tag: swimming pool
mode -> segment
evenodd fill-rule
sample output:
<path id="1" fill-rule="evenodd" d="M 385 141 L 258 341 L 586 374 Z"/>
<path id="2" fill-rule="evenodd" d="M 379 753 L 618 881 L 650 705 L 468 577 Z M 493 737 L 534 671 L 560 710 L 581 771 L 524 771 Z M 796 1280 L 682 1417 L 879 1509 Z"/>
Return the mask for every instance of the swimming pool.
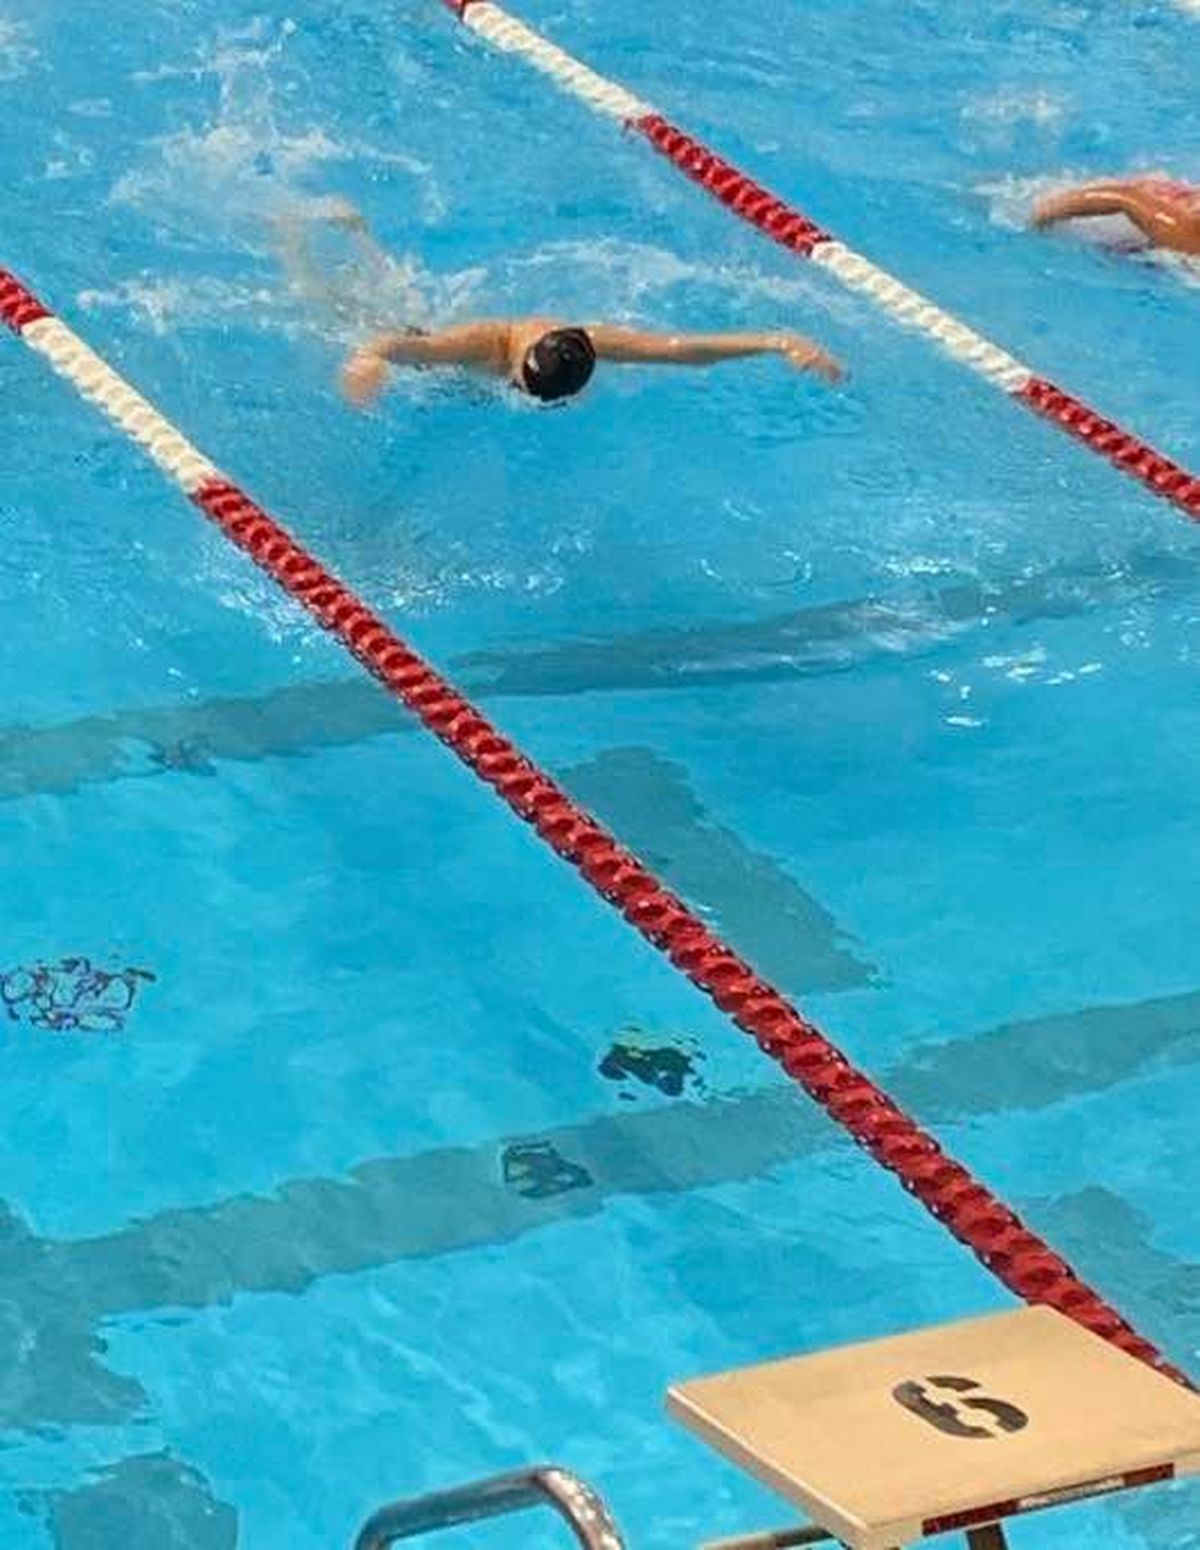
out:
<path id="1" fill-rule="evenodd" d="M 1175 514 L 729 218 L 652 157 L 465 37 L 435 3 L 296 5 L 285 22 L 252 6 L 49 9 L 7 0 L 0 32 L 9 263 L 494 715 L 1181 1363 L 1197 1363 L 1196 909 L 1197 532 Z M 38 1027 L 20 1000 L 6 1040 L 3 1536 L 21 1546 L 340 1544 L 383 1497 L 552 1455 L 602 1486 L 635 1544 L 664 1545 L 778 1516 L 660 1419 L 660 1391 L 674 1376 L 1005 1305 L 1007 1294 L 451 761 L 74 398 L 13 345 L 4 355 L 12 438 L 5 493 L 3 817 L 10 872 L 2 968 L 89 961 L 152 974 L 97 993 L 119 1032 Z M 528 3 L 522 15 L 661 106 L 901 276 L 1194 467 L 1197 295 L 1183 274 L 1020 230 L 1021 199 L 1038 179 L 1156 163 L 1200 175 L 1187 61 L 1196 23 L 1178 8 L 1024 4 L 969 10 L 951 27 L 939 10 L 730 8 Z M 547 306 L 687 327 L 796 325 L 829 340 L 855 373 L 838 396 L 762 364 L 707 377 L 618 375 L 564 414 L 401 383 L 377 416 L 349 416 L 330 385 L 341 335 L 280 283 L 271 223 L 298 199 L 334 192 L 356 199 L 391 245 L 421 259 L 393 304 L 448 313 Z M 1123 1544 L 1181 1542 L 1196 1492 L 1092 1510 L 1084 1524 Z M 671 1050 L 677 1097 L 643 1080 L 629 1046 Z M 80 969 L 58 971 L 60 1002 L 79 992 Z M 1030 1520 L 1022 1544 L 1073 1530 Z"/>

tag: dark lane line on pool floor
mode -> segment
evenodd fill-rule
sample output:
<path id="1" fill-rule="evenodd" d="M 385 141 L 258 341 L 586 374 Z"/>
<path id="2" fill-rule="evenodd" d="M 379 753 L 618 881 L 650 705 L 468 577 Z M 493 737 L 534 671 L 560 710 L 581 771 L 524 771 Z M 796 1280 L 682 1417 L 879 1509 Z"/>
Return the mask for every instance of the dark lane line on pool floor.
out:
<path id="1" fill-rule="evenodd" d="M 106 1368 L 99 1332 L 105 1320 L 133 1314 L 225 1305 L 239 1296 L 268 1293 L 298 1295 L 323 1278 L 375 1270 L 408 1258 L 427 1258 L 509 1242 L 554 1223 L 594 1216 L 615 1196 L 675 1194 L 750 1180 L 828 1148 L 846 1146 L 835 1126 L 786 1087 L 776 1086 L 733 1095 L 606 1114 L 534 1136 L 368 1161 L 335 1178 L 306 1178 L 283 1183 L 271 1196 L 237 1196 L 209 1205 L 168 1210 L 93 1239 L 38 1238 L 16 1214 L 0 1206 L 0 1426 L 11 1429 L 78 1424 L 109 1426 L 131 1421 L 149 1402 L 139 1383 Z M 1001 1112 L 1037 1111 L 1107 1090 L 1149 1070 L 1178 1068 L 1200 1061 L 1200 990 L 1190 994 L 1004 1025 L 979 1035 L 920 1046 L 885 1075 L 892 1090 L 942 1125 Z M 588 1177 L 586 1186 L 532 1199 L 505 1183 L 501 1158 L 515 1140 L 546 1145 Z"/>
<path id="2" fill-rule="evenodd" d="M 931 593 L 921 602 L 898 604 L 869 599 L 792 611 L 752 622 L 668 629 L 524 649 L 472 652 L 451 663 L 466 691 L 484 699 L 731 687 L 840 673 L 882 659 L 929 656 L 973 629 L 998 628 L 1087 615 L 1097 608 L 1143 603 L 1167 593 L 1186 594 L 1200 579 L 1200 563 L 1182 555 L 1145 550 L 1111 565 L 1060 567 L 1039 575 L 991 584 L 964 582 Z M 251 761 L 344 746 L 413 728 L 372 684 L 356 679 L 292 685 L 255 696 L 216 698 L 92 715 L 55 726 L 0 728 L 0 800 L 75 793 L 90 784 L 180 772 L 211 773 L 214 760 Z"/>
<path id="3" fill-rule="evenodd" d="M 854 953 L 851 939 L 832 914 L 770 856 L 755 851 L 733 830 L 717 822 L 696 797 L 685 767 L 644 748 L 620 748 L 603 751 L 589 761 L 556 772 L 567 790 L 690 901 L 704 909 L 765 975 L 793 991 L 833 993 L 868 987 L 878 983 L 877 970 Z"/>

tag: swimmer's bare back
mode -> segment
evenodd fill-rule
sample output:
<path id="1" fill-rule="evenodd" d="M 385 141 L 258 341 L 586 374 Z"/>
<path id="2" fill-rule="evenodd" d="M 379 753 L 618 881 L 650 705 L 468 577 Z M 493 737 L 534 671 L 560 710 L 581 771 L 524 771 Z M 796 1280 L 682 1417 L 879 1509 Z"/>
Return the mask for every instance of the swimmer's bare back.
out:
<path id="1" fill-rule="evenodd" d="M 522 391 L 530 392 L 530 358 L 542 342 L 568 334 L 585 335 L 596 360 L 619 363 L 705 366 L 731 359 L 770 354 L 781 356 L 796 370 L 811 371 L 833 383 L 841 381 L 843 369 L 824 349 L 805 337 L 791 333 L 656 333 L 606 325 L 589 325 L 581 329 L 550 318 L 480 320 L 426 333 L 398 332 L 380 334 L 356 349 L 345 362 L 340 379 L 349 402 L 363 408 L 374 401 L 385 385 L 389 366 L 465 368 L 506 380 Z"/>
<path id="2" fill-rule="evenodd" d="M 1126 217 L 1157 246 L 1190 255 L 1200 255 L 1200 187 L 1176 182 L 1156 175 L 1096 182 L 1046 197 L 1035 206 L 1032 218 L 1034 226 L 1045 227 L 1068 220 L 1120 214 Z"/>

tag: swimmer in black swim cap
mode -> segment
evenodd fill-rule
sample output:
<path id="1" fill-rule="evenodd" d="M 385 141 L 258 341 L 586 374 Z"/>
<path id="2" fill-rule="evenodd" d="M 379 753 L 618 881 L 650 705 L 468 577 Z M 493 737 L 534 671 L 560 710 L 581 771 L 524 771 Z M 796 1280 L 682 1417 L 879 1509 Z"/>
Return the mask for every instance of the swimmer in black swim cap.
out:
<path id="1" fill-rule="evenodd" d="M 342 386 L 349 401 L 362 408 L 373 402 L 384 388 L 390 365 L 423 368 L 463 368 L 508 380 L 515 389 L 543 403 L 559 402 L 579 394 L 591 379 L 597 362 L 704 366 L 747 356 L 778 355 L 795 369 L 815 373 L 833 384 L 842 379 L 842 368 L 823 348 L 801 335 L 788 332 L 656 333 L 603 324 L 581 324 L 548 317 L 479 320 L 432 331 L 411 328 L 378 334 L 352 352 L 341 371 Z M 373 263 L 384 267 L 390 262 L 370 237 L 361 216 L 351 207 L 338 202 L 327 206 L 323 219 L 352 231 L 366 247 Z"/>
<path id="2" fill-rule="evenodd" d="M 519 390 L 546 403 L 577 395 L 591 378 L 597 360 L 626 364 L 708 365 L 731 359 L 768 354 L 779 355 L 797 370 L 814 372 L 831 382 L 841 381 L 842 369 L 826 351 L 803 336 L 784 332 L 759 333 L 659 334 L 607 325 L 570 325 L 556 319 L 481 320 L 427 333 L 400 332 L 380 334 L 353 352 L 343 367 L 342 384 L 349 401 L 363 408 L 374 400 L 385 385 L 388 366 L 462 367 L 506 378 Z"/>

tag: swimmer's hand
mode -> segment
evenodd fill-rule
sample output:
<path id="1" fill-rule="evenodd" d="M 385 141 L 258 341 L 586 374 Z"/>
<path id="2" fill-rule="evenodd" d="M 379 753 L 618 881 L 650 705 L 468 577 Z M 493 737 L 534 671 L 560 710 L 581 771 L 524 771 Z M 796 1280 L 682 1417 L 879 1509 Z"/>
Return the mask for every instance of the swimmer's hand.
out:
<path id="1" fill-rule="evenodd" d="M 779 343 L 778 352 L 794 369 L 814 373 L 833 385 L 841 383 L 846 377 L 845 370 L 835 358 L 812 340 L 798 335 L 783 335 Z"/>
<path id="2" fill-rule="evenodd" d="M 378 398 L 386 382 L 388 369 L 387 363 L 379 353 L 369 347 L 363 347 L 352 353 L 342 367 L 341 384 L 345 396 L 351 404 L 358 408 L 367 408 Z"/>

